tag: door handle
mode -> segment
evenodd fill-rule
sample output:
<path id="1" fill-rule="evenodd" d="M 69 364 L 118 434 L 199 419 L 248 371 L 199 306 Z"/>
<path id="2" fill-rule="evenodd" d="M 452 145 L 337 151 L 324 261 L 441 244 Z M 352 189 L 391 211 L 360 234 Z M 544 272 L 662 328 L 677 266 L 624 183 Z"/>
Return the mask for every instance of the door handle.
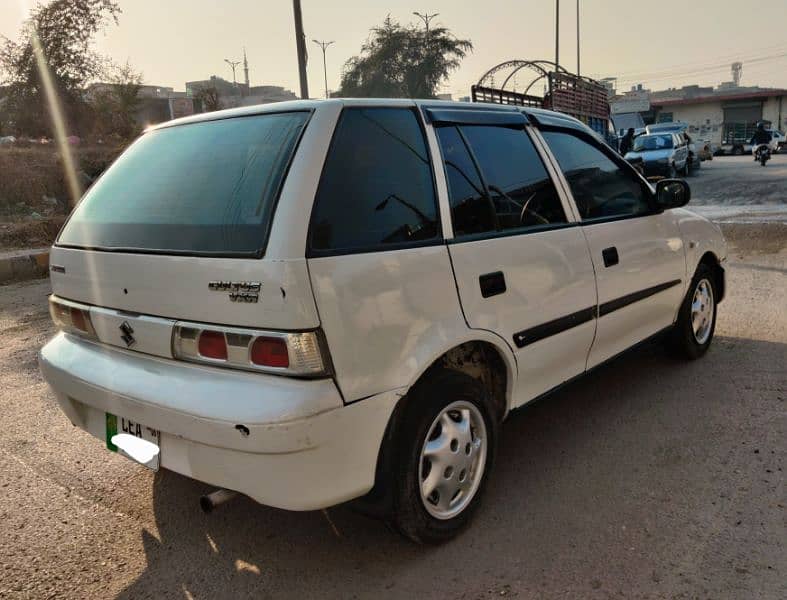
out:
<path id="1" fill-rule="evenodd" d="M 502 271 L 495 272 L 484 274 L 479 276 L 479 282 L 481 293 L 483 298 L 486 298 L 504 293 L 507 290 L 504 275 Z"/>
<path id="2" fill-rule="evenodd" d="M 602 255 L 605 267 L 609 267 L 615 265 L 619 263 L 619 259 L 618 252 L 616 247 L 611 247 L 603 250 Z"/>

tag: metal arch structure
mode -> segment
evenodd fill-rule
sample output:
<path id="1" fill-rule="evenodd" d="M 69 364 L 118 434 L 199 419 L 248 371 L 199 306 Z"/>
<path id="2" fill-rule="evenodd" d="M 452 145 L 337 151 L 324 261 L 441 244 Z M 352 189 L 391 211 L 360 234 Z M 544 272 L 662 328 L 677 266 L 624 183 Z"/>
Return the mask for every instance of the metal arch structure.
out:
<path id="1" fill-rule="evenodd" d="M 525 68 L 532 70 L 537 74 L 535 78 L 528 86 L 528 90 L 532 86 L 534 82 L 548 76 L 550 72 L 560 72 L 567 73 L 566 69 L 558 65 L 551 61 L 543 60 L 536 60 L 532 61 L 528 60 L 515 59 L 500 63 L 491 68 L 481 76 L 476 85 L 480 87 L 488 87 L 491 82 L 491 78 L 498 72 L 512 69 L 500 89 L 505 89 L 508 83 L 516 73 Z"/>
<path id="2" fill-rule="evenodd" d="M 580 120 L 604 137 L 609 136 L 610 108 L 606 90 L 599 82 L 591 78 L 572 73 L 554 61 L 544 60 L 525 60 L 517 59 L 502 62 L 487 70 L 471 88 L 472 102 L 504 104 L 525 107 L 545 108 L 570 115 Z M 509 85 L 515 76 L 524 70 L 530 71 L 533 75 L 521 91 L 509 90 Z M 543 95 L 531 94 L 531 90 L 541 81 L 546 82 Z M 494 85 L 493 78 L 497 73 L 505 73 L 506 77 L 500 86 Z"/>

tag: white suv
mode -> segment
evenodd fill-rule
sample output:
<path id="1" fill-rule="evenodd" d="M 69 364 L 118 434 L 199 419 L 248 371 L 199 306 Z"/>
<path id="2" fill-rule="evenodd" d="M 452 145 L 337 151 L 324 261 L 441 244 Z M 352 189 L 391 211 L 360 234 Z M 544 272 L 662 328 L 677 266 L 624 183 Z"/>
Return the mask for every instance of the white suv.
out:
<path id="1" fill-rule="evenodd" d="M 548 111 L 489 105 L 396 100 L 332 100 L 293 102 L 217 112 L 169 122 L 145 132 L 89 190 L 64 227 L 51 253 L 51 314 L 60 331 L 40 352 L 40 367 L 68 418 L 115 450 L 153 469 L 161 467 L 243 494 L 267 505 L 295 510 L 319 509 L 357 498 L 415 541 L 434 542 L 449 538 L 469 520 L 492 471 L 500 424 L 508 413 L 661 332 L 669 331 L 675 349 L 691 359 L 704 354 L 713 337 L 716 309 L 724 294 L 725 242 L 717 226 L 681 208 L 690 198 L 686 182 L 664 179 L 654 188 L 578 120 Z"/>

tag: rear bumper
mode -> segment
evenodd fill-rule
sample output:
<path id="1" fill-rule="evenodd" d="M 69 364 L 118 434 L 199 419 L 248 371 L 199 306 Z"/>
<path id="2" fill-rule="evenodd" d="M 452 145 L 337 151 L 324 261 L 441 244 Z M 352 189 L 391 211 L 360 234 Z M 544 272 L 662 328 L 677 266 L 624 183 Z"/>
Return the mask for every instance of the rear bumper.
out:
<path id="1" fill-rule="evenodd" d="M 42 373 L 54 391 L 59 405 L 73 423 L 105 442 L 105 414 L 109 412 L 161 430 L 161 466 L 206 483 L 238 491 L 264 504 L 292 510 L 309 510 L 327 507 L 362 495 L 373 487 L 378 453 L 387 423 L 400 394 L 394 390 L 345 406 L 332 380 L 301 380 L 227 370 L 177 362 L 103 346 L 60 333 L 40 351 L 39 362 Z M 249 435 L 235 428 L 243 424 Z"/>

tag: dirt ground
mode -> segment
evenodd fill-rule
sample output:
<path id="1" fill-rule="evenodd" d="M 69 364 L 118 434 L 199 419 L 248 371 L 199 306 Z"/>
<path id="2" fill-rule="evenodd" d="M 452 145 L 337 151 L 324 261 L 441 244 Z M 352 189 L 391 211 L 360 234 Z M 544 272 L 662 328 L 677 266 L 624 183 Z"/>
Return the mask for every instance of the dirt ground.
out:
<path id="1" fill-rule="evenodd" d="M 787 440 L 787 224 L 724 224 L 730 243 L 727 297 L 720 306 L 716 338 L 706 357 L 691 363 L 674 360 L 656 343 L 631 352 L 541 402 L 514 413 L 503 427 L 498 461 L 486 497 L 471 527 L 454 541 L 439 547 L 416 547 L 381 525 L 342 506 L 323 512 L 292 513 L 261 506 L 241 497 L 206 517 L 196 501 L 209 487 L 165 470 L 155 474 L 107 451 L 102 443 L 73 427 L 55 405 L 36 367 L 36 352 L 53 332 L 46 311 L 47 280 L 0 287 L 0 598 L 431 598 L 737 598 L 782 599 L 787 597 L 787 491 L 784 474 Z"/>

